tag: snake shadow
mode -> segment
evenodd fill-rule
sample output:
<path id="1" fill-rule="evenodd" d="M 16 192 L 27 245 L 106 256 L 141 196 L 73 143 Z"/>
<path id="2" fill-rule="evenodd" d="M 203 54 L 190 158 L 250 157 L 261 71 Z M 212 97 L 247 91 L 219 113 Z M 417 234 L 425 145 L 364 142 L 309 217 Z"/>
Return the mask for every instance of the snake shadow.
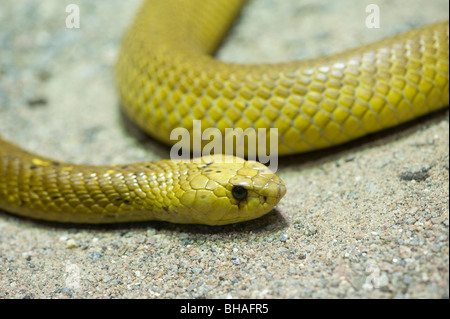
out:
<path id="1" fill-rule="evenodd" d="M 117 233 L 121 236 L 134 231 L 138 232 L 153 229 L 159 233 L 164 233 L 176 236 L 178 234 L 185 233 L 193 235 L 234 234 L 245 237 L 248 234 L 268 234 L 279 231 L 288 227 L 290 223 L 288 219 L 278 208 L 274 208 L 273 210 L 261 217 L 253 220 L 233 224 L 218 226 L 212 226 L 196 224 L 177 224 L 160 221 L 136 222 L 107 224 L 62 223 L 35 219 L 17 215 L 4 211 L 0 210 L 1 217 L 13 223 L 20 224 L 30 227 L 35 227 L 37 226 L 43 230 L 62 230 L 74 232 L 84 230 L 94 233 L 99 233 L 110 232 Z"/>

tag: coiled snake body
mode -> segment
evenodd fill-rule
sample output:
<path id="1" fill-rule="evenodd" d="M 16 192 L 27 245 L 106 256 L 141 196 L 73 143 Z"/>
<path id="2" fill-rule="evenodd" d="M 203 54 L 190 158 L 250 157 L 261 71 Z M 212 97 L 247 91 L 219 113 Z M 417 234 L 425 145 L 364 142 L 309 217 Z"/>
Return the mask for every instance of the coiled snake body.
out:
<path id="1" fill-rule="evenodd" d="M 172 129 L 182 126 L 192 132 L 194 120 L 200 120 L 203 129 L 216 127 L 224 134 L 225 128 L 278 128 L 279 155 L 305 152 L 340 144 L 398 124 L 447 106 L 449 101 L 449 23 L 445 22 L 432 25 L 342 53 L 310 60 L 274 64 L 241 65 L 219 61 L 210 57 L 244 3 L 240 0 L 190 0 L 188 4 L 181 0 L 148 0 L 143 5 L 125 38 L 116 69 L 116 76 L 122 104 L 127 114 L 145 131 L 165 143 L 175 143 L 168 138 Z M 218 225 L 248 220 L 265 214 L 277 204 L 286 191 L 282 180 L 263 165 L 252 161 L 227 164 L 220 155 L 196 163 L 167 160 L 118 166 L 92 166 L 63 163 L 28 153 L 18 147 L 0 139 L 0 208 L 10 212 L 34 218 L 64 222 L 103 223 L 150 220 L 162 220 L 179 223 L 198 223 Z"/>

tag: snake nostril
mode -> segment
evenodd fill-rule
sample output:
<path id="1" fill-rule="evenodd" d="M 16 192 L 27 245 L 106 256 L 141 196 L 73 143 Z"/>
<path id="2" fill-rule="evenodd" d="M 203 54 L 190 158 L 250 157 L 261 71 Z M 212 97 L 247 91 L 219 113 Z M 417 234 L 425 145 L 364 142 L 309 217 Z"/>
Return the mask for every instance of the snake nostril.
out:
<path id="1" fill-rule="evenodd" d="M 284 196 L 286 192 L 286 188 L 284 184 L 283 183 L 279 183 L 277 184 L 278 192 L 278 196 L 280 199 Z"/>

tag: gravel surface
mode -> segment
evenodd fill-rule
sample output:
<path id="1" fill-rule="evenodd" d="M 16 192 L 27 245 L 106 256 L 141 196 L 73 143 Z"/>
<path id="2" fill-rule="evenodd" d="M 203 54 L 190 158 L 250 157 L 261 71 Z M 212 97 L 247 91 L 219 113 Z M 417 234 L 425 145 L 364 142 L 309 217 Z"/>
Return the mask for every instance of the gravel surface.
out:
<path id="1" fill-rule="evenodd" d="M 288 191 L 276 210 L 255 221 L 222 227 L 190 226 L 157 222 L 108 226 L 81 226 L 39 222 L 0 212 L 0 298 L 364 298 L 449 298 L 449 130 L 448 111 L 442 111 L 404 126 L 330 150 L 280 159 L 279 175 L 285 180 Z M 132 19 L 141 1 L 77 1 L 81 11 L 81 29 L 65 29 L 66 6 L 71 1 L 3 0 L 0 10 L 0 135 L 32 151 L 61 160 L 95 164 L 134 162 L 168 157 L 169 149 L 143 135 L 124 119 L 119 109 L 112 71 L 122 34 Z M 273 1 L 250 1 L 218 56 L 223 60 L 244 62 L 279 61 L 316 56 L 356 46 L 431 22 L 448 19 L 448 0 L 386 1 Z M 381 8 L 381 29 L 367 29 L 364 24 L 366 4 L 376 2 Z"/>

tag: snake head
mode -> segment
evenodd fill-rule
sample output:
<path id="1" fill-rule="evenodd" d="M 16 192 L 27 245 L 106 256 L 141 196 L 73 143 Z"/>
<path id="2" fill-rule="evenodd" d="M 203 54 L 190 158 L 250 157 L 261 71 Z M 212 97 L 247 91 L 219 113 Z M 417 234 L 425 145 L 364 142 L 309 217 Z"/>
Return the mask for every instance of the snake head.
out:
<path id="1" fill-rule="evenodd" d="M 190 187 L 189 191 L 182 195 L 181 202 L 190 208 L 189 215 L 193 218 L 192 222 L 213 225 L 222 225 L 245 221 L 257 218 L 271 211 L 278 203 L 287 191 L 283 181 L 265 165 L 254 161 L 248 161 L 232 156 L 217 155 L 202 158 L 202 162 L 197 164 L 197 170 L 191 170 L 186 179 Z"/>

